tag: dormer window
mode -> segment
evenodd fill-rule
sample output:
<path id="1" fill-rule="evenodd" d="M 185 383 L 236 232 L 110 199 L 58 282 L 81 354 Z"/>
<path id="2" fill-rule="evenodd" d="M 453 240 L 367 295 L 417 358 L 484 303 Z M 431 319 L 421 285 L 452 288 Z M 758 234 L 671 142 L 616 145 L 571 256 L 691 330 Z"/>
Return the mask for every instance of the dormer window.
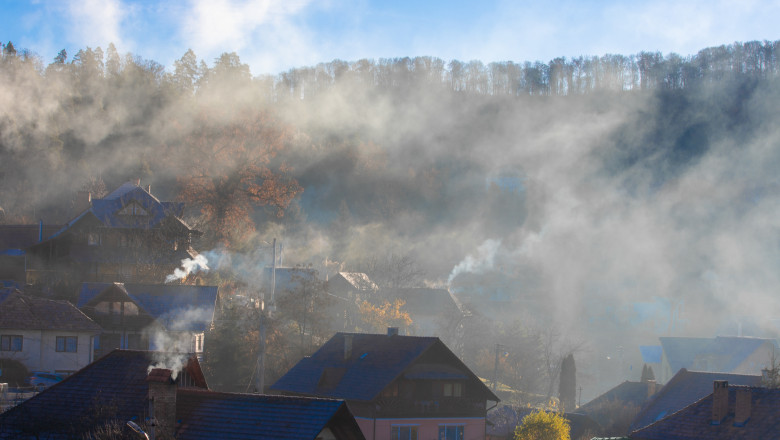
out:
<path id="1" fill-rule="evenodd" d="M 147 216 L 148 212 L 143 208 L 135 202 L 131 202 L 119 211 L 117 215 L 132 216 Z"/>
<path id="2" fill-rule="evenodd" d="M 87 235 L 87 244 L 91 246 L 99 246 L 101 243 L 101 238 L 99 233 L 95 232 L 89 232 Z"/>

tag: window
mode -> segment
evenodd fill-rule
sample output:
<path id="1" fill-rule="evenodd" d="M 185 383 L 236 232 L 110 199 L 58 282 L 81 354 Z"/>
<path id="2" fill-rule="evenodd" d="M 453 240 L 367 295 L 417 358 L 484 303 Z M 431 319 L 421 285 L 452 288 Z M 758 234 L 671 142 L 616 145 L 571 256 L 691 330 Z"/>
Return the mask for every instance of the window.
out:
<path id="1" fill-rule="evenodd" d="M 147 211 L 137 204 L 132 202 L 118 212 L 118 215 L 135 216 L 144 216 L 148 215 Z"/>
<path id="2" fill-rule="evenodd" d="M 91 232 L 87 234 L 87 244 L 91 246 L 96 246 L 100 245 L 101 241 L 101 238 L 99 233 L 95 232 Z"/>
<path id="3" fill-rule="evenodd" d="M 443 385 L 443 397 L 462 397 L 462 383 L 456 382 L 445 382 Z"/>
<path id="4" fill-rule="evenodd" d="M 464 425 L 439 425 L 439 440 L 463 440 L 464 436 Z"/>
<path id="5" fill-rule="evenodd" d="M 417 434 L 418 426 L 391 426 L 391 440 L 417 440 Z"/>
<path id="6" fill-rule="evenodd" d="M 22 351 L 22 347 L 23 337 L 20 335 L 2 335 L 0 338 L 0 351 L 16 351 L 18 352 Z"/>
<path id="7" fill-rule="evenodd" d="M 75 336 L 56 336 L 56 352 L 77 352 L 78 342 L 78 338 Z"/>

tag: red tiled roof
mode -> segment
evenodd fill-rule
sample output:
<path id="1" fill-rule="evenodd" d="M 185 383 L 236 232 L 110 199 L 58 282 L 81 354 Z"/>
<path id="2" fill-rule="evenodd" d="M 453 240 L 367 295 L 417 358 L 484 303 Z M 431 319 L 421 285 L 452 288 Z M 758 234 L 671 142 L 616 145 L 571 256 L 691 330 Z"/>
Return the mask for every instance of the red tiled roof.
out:
<path id="1" fill-rule="evenodd" d="M 666 440 L 670 439 L 685 440 L 710 440 L 727 439 L 732 440 L 775 439 L 780 438 L 780 389 L 770 389 L 757 387 L 729 386 L 728 405 L 727 416 L 717 424 L 712 424 L 712 414 L 713 398 L 712 394 L 646 427 L 631 433 L 630 438 L 634 440 Z M 745 389 L 751 391 L 751 416 L 743 426 L 735 426 L 735 417 L 736 393 L 737 389 Z"/>

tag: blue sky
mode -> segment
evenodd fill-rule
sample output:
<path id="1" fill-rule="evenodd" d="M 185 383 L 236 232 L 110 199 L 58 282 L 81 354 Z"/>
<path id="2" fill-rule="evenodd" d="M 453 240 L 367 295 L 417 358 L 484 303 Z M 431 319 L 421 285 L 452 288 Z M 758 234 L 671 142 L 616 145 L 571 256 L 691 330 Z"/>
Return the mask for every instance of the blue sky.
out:
<path id="1" fill-rule="evenodd" d="M 601 55 L 608 53 L 631 54 L 644 50 L 691 55 L 701 48 L 740 41 L 780 39 L 780 0 L 613 0 L 483 1 L 333 0 L 184 0 L 172 2 L 145 0 L 0 0 L 0 40 L 34 51 L 48 64 L 63 47 L 72 56 L 81 47 L 105 47 L 112 41 L 121 53 L 129 53 L 159 62 L 168 68 L 190 48 L 210 65 L 223 52 L 235 52 L 250 66 L 253 74 L 278 73 L 293 67 L 308 66 L 337 59 L 352 61 L 362 58 L 384 58 L 428 55 L 448 60 L 515 61 L 548 61 L 558 56 Z"/>

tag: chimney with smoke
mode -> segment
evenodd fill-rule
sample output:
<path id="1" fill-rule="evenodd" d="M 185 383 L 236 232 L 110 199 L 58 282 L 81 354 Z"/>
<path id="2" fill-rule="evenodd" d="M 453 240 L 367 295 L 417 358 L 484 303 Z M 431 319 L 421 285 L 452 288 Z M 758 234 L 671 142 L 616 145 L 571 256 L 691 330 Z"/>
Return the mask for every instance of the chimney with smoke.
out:
<path id="1" fill-rule="evenodd" d="M 728 400 L 729 394 L 728 385 L 728 381 L 718 380 L 714 382 L 713 400 L 712 403 L 712 414 L 711 425 L 719 425 L 726 416 L 728 412 Z"/>
<path id="2" fill-rule="evenodd" d="M 175 426 L 176 406 L 176 392 L 177 388 L 172 374 L 172 370 L 163 368 L 152 368 L 147 377 L 148 389 L 149 415 L 152 420 L 152 430 L 153 436 L 159 435 L 165 438 L 173 438 Z"/>

